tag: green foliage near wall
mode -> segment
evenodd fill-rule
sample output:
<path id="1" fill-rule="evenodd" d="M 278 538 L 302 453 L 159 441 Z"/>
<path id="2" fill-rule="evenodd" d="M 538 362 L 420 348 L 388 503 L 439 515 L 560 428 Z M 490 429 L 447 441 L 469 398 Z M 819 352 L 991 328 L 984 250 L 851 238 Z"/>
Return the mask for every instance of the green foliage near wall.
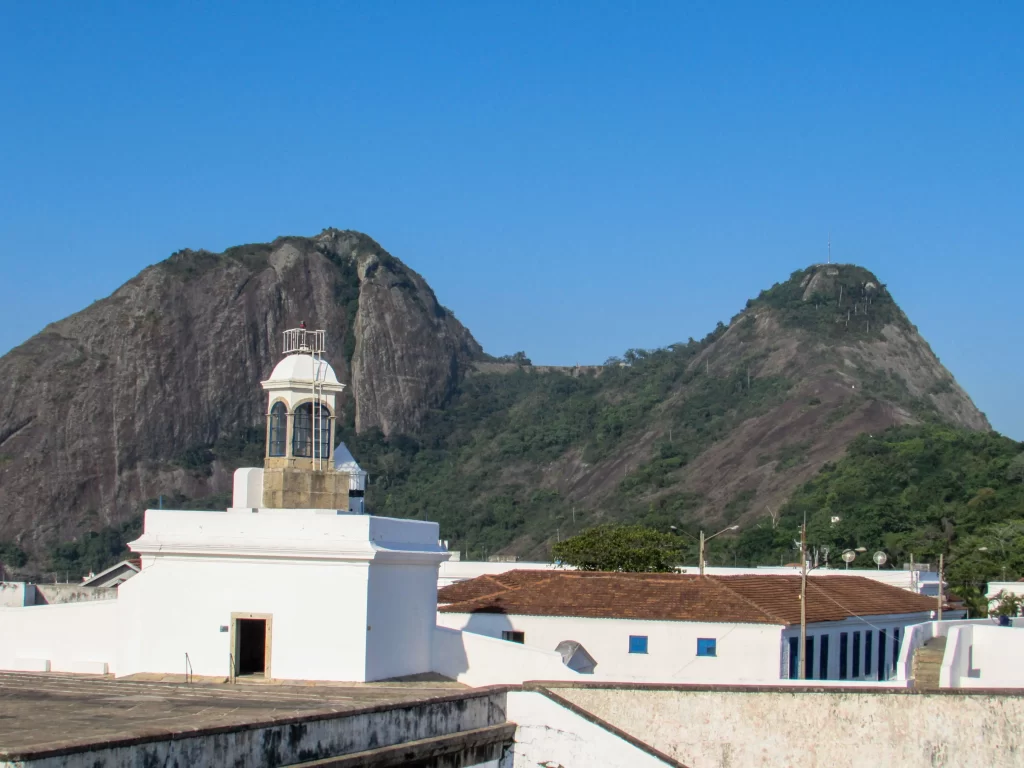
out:
<path id="1" fill-rule="evenodd" d="M 37 575 L 44 577 L 54 577 L 59 580 L 80 578 L 89 572 L 98 572 L 132 555 L 126 544 L 142 535 L 143 516 L 140 514 L 123 523 L 108 525 L 86 533 L 73 540 L 50 547 L 46 572 Z M 231 493 L 223 493 L 201 498 L 191 498 L 178 491 L 164 496 L 148 499 L 144 506 L 147 510 L 159 508 L 182 510 L 226 510 L 230 504 Z"/>
<path id="2" fill-rule="evenodd" d="M 8 568 L 19 568 L 25 565 L 28 561 L 27 554 L 19 545 L 12 541 L 0 541 L 0 564 Z"/>
<path id="3" fill-rule="evenodd" d="M 799 559 L 793 544 L 805 513 L 808 521 L 808 539 L 812 548 L 829 547 L 834 564 L 843 550 L 865 547 L 869 553 L 880 549 L 889 555 L 889 567 L 899 567 L 911 559 L 936 565 L 940 552 L 946 558 L 948 579 L 954 590 L 980 607 L 979 594 L 987 581 L 1024 576 L 1024 484 L 1017 479 L 1015 468 L 1021 464 L 1023 445 L 993 432 L 981 433 L 930 424 L 894 428 L 878 435 L 860 435 L 850 445 L 845 459 L 827 466 L 795 493 L 782 510 L 778 525 L 773 529 L 768 519 L 742 533 L 737 544 L 737 557 L 748 564 L 775 563 Z M 873 567 L 869 556 L 861 556 L 855 567 Z"/>

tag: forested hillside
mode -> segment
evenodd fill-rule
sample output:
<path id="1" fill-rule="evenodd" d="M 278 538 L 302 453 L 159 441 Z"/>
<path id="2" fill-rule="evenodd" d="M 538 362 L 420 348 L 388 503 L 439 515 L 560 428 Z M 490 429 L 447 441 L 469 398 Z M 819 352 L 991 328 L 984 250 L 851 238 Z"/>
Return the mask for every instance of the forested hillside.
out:
<path id="1" fill-rule="evenodd" d="M 988 424 L 873 274 L 853 265 L 817 265 L 799 271 L 746 303 L 745 309 L 699 341 L 692 339 L 657 350 L 632 349 L 602 365 L 576 369 L 534 368 L 524 353 L 497 359 L 478 354 L 441 399 L 417 404 L 417 418 L 401 428 L 352 419 L 349 406 L 339 434 L 370 475 L 368 506 L 377 514 L 439 521 L 442 536 L 471 559 L 502 553 L 545 559 L 553 542 L 601 522 L 639 522 L 662 530 L 738 524 L 748 534 L 778 511 L 820 468 L 841 460 L 848 445 L 863 433 L 878 434 L 897 424 L 933 424 L 987 431 Z M 138 510 L 162 501 L 169 508 L 225 508 L 232 468 L 257 462 L 262 453 L 263 425 L 257 420 L 221 424 L 217 439 L 192 444 L 171 460 L 179 470 L 151 488 Z M 36 567 L 54 572 L 93 569 L 123 553 L 123 543 L 139 528 L 137 517 L 94 529 L 51 549 Z M 710 553 L 712 561 L 785 557 L 776 544 L 739 547 L 737 542 L 722 536 Z M 368 294 L 360 298 L 359 312 L 369 312 L 383 300 Z M 384 373 L 375 391 L 390 386 Z M 345 394 L 365 399 L 368 389 Z M 383 373 L 388 361 L 380 359 L 375 366 Z M 355 346 L 365 344 L 356 327 Z"/>
<path id="2" fill-rule="evenodd" d="M 821 563 L 827 556 L 835 567 L 843 550 L 864 547 L 869 551 L 857 565 L 871 568 L 870 553 L 882 549 L 896 566 L 912 560 L 937 564 L 940 553 L 947 559 L 946 575 L 953 589 L 975 603 L 986 581 L 1020 577 L 1024 572 L 1024 445 L 992 432 L 975 432 L 934 424 L 893 428 L 879 435 L 861 435 L 850 444 L 844 459 L 825 465 L 815 478 L 797 490 L 776 519 L 766 518 L 742 533 L 734 552 L 743 563 L 766 563 L 799 560 L 793 541 L 806 515 L 810 548 Z"/>

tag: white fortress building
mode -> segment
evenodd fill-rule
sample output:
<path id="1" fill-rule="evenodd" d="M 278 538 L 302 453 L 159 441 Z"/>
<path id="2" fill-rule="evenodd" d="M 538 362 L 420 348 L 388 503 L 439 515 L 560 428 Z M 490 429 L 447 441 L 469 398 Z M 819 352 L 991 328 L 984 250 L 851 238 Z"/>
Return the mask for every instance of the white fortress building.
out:
<path id="1" fill-rule="evenodd" d="M 0 668 L 33 671 L 109 672 L 121 676 L 141 674 L 188 674 L 226 678 L 253 676 L 288 680 L 368 681 L 430 672 L 435 628 L 438 565 L 450 556 L 439 540 L 437 523 L 376 517 L 362 514 L 366 476 L 343 445 L 334 448 L 336 410 L 343 386 L 324 357 L 324 332 L 302 328 L 284 332 L 284 356 L 262 386 L 267 394 L 267 453 L 264 467 L 236 470 L 232 507 L 225 511 L 146 510 L 142 536 L 128 545 L 141 559 L 141 571 L 118 587 L 117 599 L 7 610 L 3 643 Z"/>
<path id="2" fill-rule="evenodd" d="M 118 677 L 184 675 L 223 680 L 370 682 L 431 673 L 472 686 L 521 683 L 531 680 L 738 684 L 800 683 L 800 676 L 827 684 L 906 685 L 905 641 L 914 625 L 925 626 L 933 617 L 936 599 L 864 578 L 836 575 L 809 579 L 806 659 L 799 660 L 799 577 L 751 571 L 729 575 L 582 574 L 544 568 L 507 570 L 507 565 L 452 563 L 437 523 L 366 515 L 363 504 L 366 475 L 336 434 L 336 415 L 344 387 L 324 357 L 325 333 L 301 327 L 284 332 L 283 357 L 261 386 L 267 397 L 267 449 L 263 467 L 236 470 L 232 506 L 225 511 L 146 510 L 142 536 L 129 544 L 142 566 L 114 587 L 98 588 L 98 599 L 35 606 L 13 589 L 0 608 L 0 670 L 113 674 Z M 911 645 L 921 645 L 945 630 L 941 626 L 926 637 L 918 630 Z M 438 600 L 439 567 L 445 586 Z"/>

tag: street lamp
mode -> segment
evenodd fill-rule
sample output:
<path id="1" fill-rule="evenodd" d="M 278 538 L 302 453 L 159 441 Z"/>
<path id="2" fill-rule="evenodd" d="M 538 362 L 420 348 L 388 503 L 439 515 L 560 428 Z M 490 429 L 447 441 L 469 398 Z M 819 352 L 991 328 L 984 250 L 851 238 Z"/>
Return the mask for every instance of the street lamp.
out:
<path id="1" fill-rule="evenodd" d="M 700 530 L 699 539 L 696 539 L 691 535 L 671 524 L 670 530 L 684 535 L 699 542 L 699 572 L 701 576 L 705 575 L 705 556 L 704 558 L 705 543 L 711 539 L 723 533 L 731 531 L 735 531 L 739 529 L 740 525 L 732 525 L 710 536 L 705 536 L 703 530 Z"/>
<path id="2" fill-rule="evenodd" d="M 705 576 L 705 543 L 711 539 L 725 532 L 734 531 L 739 529 L 739 525 L 732 525 L 710 536 L 706 537 L 702 529 L 700 532 L 699 553 L 699 572 L 701 576 Z"/>

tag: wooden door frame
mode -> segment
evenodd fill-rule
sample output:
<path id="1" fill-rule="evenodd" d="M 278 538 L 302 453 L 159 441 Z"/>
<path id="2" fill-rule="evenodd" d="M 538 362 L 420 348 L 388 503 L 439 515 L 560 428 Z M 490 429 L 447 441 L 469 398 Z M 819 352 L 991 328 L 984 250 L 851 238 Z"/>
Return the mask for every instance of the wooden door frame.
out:
<path id="1" fill-rule="evenodd" d="M 238 621 L 242 619 L 265 620 L 264 680 L 271 680 L 272 637 L 272 630 L 273 614 L 267 613 L 239 612 L 231 612 L 230 641 L 231 654 L 229 680 L 238 678 L 240 633 L 238 631 Z"/>

